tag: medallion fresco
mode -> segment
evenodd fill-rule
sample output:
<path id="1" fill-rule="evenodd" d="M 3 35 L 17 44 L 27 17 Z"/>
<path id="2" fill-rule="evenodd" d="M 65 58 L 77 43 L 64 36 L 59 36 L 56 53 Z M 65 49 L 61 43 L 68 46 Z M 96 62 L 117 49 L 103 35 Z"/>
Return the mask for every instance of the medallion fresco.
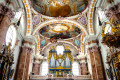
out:
<path id="1" fill-rule="evenodd" d="M 33 23 L 34 25 L 38 25 L 41 21 L 41 17 L 39 15 L 35 15 L 33 19 Z"/>
<path id="2" fill-rule="evenodd" d="M 81 31 L 76 25 L 70 24 L 72 25 L 65 23 L 67 24 L 63 23 L 52 23 L 44 26 L 42 26 L 44 27 L 40 29 L 39 32 L 42 36 L 49 38 L 61 39 L 65 39 L 72 38 L 78 36 L 81 32 Z"/>
<path id="3" fill-rule="evenodd" d="M 74 42 L 76 46 L 79 46 L 80 45 L 80 41 L 77 39 L 76 38 Z"/>
<path id="4" fill-rule="evenodd" d="M 58 16 L 65 17 L 75 15 L 85 10 L 88 5 L 88 1 L 90 0 L 30 0 L 31 4 L 32 7 L 38 12 L 45 15 L 55 17 L 60 17 Z"/>
<path id="5" fill-rule="evenodd" d="M 87 25 L 87 20 L 85 16 L 82 16 L 82 17 L 77 20 L 79 20 L 81 24 L 86 25 Z"/>

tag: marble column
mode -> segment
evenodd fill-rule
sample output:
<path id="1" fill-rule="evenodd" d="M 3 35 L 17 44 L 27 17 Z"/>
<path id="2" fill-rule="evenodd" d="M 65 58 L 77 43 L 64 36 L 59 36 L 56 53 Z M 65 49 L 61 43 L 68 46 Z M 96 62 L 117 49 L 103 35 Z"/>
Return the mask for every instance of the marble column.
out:
<path id="1" fill-rule="evenodd" d="M 41 62 L 41 56 L 39 55 L 35 55 L 34 57 L 34 61 L 33 65 L 32 70 L 33 75 L 40 75 Z"/>
<path id="2" fill-rule="evenodd" d="M 88 74 L 88 70 L 87 61 L 86 60 L 88 59 L 84 58 L 81 58 L 80 61 L 80 70 L 81 68 L 80 73 L 82 75 L 87 75 Z"/>
<path id="3" fill-rule="evenodd" d="M 104 69 L 102 62 L 99 49 L 97 42 L 98 43 L 97 39 L 92 38 L 92 40 L 89 39 L 88 43 L 87 41 L 87 50 L 89 58 L 90 61 L 89 61 L 91 65 L 92 75 L 92 80 L 106 80 L 105 77 L 103 69 L 104 71 L 103 67 Z"/>
<path id="4" fill-rule="evenodd" d="M 87 63 L 81 63 L 81 75 L 87 75 L 88 73 Z"/>
<path id="5" fill-rule="evenodd" d="M 10 19 L 6 16 L 4 16 L 0 23 L 0 52 L 3 44 L 4 42 L 5 44 L 5 40 L 6 34 L 10 24 Z M 1 17 L 0 16 L 0 18 L 1 18 Z"/>
<path id="6" fill-rule="evenodd" d="M 15 80 L 27 80 L 28 78 L 29 73 L 28 75 L 29 67 L 29 66 L 31 62 L 32 50 L 31 48 L 24 46 L 22 48 L 21 54 L 20 52 L 21 56 L 20 54 L 19 64 L 17 65 L 19 65 L 17 69 L 16 78 Z"/>
<path id="7" fill-rule="evenodd" d="M 33 72 L 31 72 L 35 74 L 33 75 L 40 75 L 40 65 L 41 67 L 40 63 L 33 63 Z"/>

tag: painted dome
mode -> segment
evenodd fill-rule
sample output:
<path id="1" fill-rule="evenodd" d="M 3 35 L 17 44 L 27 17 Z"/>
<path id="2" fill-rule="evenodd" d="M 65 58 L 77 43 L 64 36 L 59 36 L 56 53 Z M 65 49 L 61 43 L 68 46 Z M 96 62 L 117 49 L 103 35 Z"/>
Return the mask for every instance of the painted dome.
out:
<path id="1" fill-rule="evenodd" d="M 70 24 L 72 25 L 65 23 L 51 23 L 51 24 L 43 26 L 39 31 L 40 34 L 45 37 L 50 38 L 62 39 L 66 39 L 71 38 L 78 36 L 81 32 L 81 30 L 77 27 L 79 26 L 77 26 L 73 24 L 74 25 Z"/>
<path id="2" fill-rule="evenodd" d="M 60 17 L 58 16 L 65 17 L 72 16 L 77 14 L 85 10 L 88 5 L 88 1 L 90 0 L 30 0 L 31 2 L 31 4 L 34 9 L 35 10 L 40 13 L 44 15 L 50 16 L 53 17 Z"/>

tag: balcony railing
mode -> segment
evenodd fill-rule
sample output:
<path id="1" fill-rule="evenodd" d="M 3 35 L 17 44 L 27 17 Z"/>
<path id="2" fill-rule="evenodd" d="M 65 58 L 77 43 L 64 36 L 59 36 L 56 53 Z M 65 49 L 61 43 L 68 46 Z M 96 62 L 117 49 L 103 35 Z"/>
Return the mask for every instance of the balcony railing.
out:
<path id="1" fill-rule="evenodd" d="M 60 79 L 58 80 L 63 79 L 61 80 L 66 79 L 68 79 L 73 80 L 71 79 L 75 80 L 73 79 L 82 80 L 92 80 L 90 75 L 82 75 L 78 76 L 68 75 L 64 75 L 64 77 L 54 77 L 57 75 L 48 75 L 44 76 L 38 75 L 32 75 L 31 77 L 30 75 L 30 80 L 40 80 L 53 79 Z"/>

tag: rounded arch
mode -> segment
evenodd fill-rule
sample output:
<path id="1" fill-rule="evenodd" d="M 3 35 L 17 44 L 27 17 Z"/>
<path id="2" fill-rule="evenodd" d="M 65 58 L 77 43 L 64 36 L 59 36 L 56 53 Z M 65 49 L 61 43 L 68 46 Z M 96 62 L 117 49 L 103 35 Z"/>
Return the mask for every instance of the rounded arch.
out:
<path id="1" fill-rule="evenodd" d="M 32 19 L 32 13 L 30 8 L 29 1 L 27 0 L 22 0 L 24 4 L 26 12 L 27 22 L 26 20 L 27 24 L 27 28 L 26 33 L 27 37 L 29 35 L 31 35 L 33 29 L 31 28 L 33 28 Z"/>
<path id="2" fill-rule="evenodd" d="M 64 47 L 63 45 L 57 45 L 56 47 L 56 51 L 60 52 L 58 53 L 56 54 L 60 54 L 63 55 Z"/>
<path id="3" fill-rule="evenodd" d="M 91 0 L 91 3 L 89 7 L 91 7 L 89 9 L 88 22 L 88 30 L 90 35 L 94 35 L 93 22 L 94 17 L 93 19 L 95 7 L 97 0 Z"/>
<path id="4" fill-rule="evenodd" d="M 35 35 L 36 31 L 37 33 L 38 31 L 39 30 L 46 25 L 50 24 L 51 23 L 58 23 L 56 22 L 63 23 L 61 22 L 66 23 L 68 23 L 66 22 L 77 25 L 79 29 L 80 28 L 87 36 L 88 34 L 88 33 L 86 29 L 81 25 L 78 23 L 77 22 L 65 19 L 63 20 L 59 20 L 53 19 L 55 20 L 52 20 L 42 23 L 37 27 L 35 29 L 32 34 L 33 35 Z"/>
<path id="5" fill-rule="evenodd" d="M 58 43 L 53 43 L 55 44 L 50 43 L 45 46 L 42 50 L 42 53 L 40 53 L 45 55 L 43 56 L 47 56 L 48 55 L 44 53 L 49 53 L 50 48 L 51 46 L 55 46 L 56 47 L 58 45 L 69 46 L 71 50 L 72 53 L 74 53 L 73 56 L 77 56 L 75 55 L 79 54 L 79 49 L 71 43 L 66 41 L 58 41 Z"/>

